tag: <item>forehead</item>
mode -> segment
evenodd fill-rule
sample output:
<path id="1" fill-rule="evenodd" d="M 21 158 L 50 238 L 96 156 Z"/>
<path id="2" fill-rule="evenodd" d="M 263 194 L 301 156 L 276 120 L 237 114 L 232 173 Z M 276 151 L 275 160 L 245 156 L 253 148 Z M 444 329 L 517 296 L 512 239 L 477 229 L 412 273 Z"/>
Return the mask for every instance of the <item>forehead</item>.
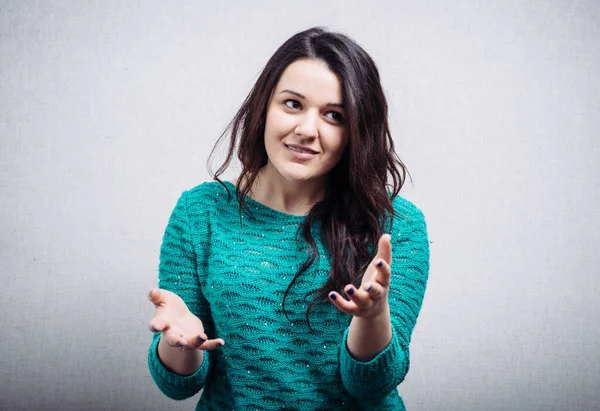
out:
<path id="1" fill-rule="evenodd" d="M 308 99 L 322 100 L 328 103 L 342 103 L 342 84 L 338 76 L 329 69 L 325 63 L 319 60 L 307 59 L 301 59 L 293 62 L 285 69 L 275 89 L 275 93 L 279 93 L 283 90 L 291 90 L 303 95 Z"/>

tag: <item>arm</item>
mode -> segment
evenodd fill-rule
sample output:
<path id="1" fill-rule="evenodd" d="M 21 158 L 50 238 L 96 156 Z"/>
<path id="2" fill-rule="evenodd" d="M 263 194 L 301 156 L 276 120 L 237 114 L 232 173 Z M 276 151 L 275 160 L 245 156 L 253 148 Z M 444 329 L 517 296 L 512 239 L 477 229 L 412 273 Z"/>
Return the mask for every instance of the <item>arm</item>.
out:
<path id="1" fill-rule="evenodd" d="M 206 333 L 211 336 L 214 330 L 208 305 L 203 296 L 198 276 L 197 262 L 205 260 L 202 255 L 198 260 L 194 247 L 187 206 L 187 199 L 185 191 L 178 201 L 172 213 L 164 235 L 160 254 L 159 277 L 159 288 L 173 292 L 181 298 L 191 313 L 202 320 Z M 148 358 L 150 372 L 159 389 L 166 395 L 174 399 L 184 399 L 193 396 L 205 385 L 210 365 L 210 354 L 200 350 L 183 351 L 168 344 L 166 338 L 161 337 L 161 332 L 154 333 L 152 344 L 149 349 Z"/>
<path id="2" fill-rule="evenodd" d="M 348 392 L 356 398 L 369 403 L 378 402 L 395 389 L 404 379 L 409 369 L 409 344 L 424 295 L 429 268 L 429 246 L 425 221 L 421 212 L 411 204 L 406 202 L 399 207 L 400 216 L 395 217 L 391 233 L 391 246 L 394 251 L 390 261 L 390 281 L 386 303 L 380 315 L 370 318 L 353 317 L 351 324 L 344 337 L 340 352 L 340 369 L 343 382 Z"/>

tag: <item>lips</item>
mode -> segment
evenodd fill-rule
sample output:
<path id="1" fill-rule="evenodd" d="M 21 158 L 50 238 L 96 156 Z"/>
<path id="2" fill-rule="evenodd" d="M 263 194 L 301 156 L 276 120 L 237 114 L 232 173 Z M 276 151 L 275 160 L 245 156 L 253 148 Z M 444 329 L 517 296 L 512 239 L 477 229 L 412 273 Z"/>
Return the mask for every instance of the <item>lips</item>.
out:
<path id="1" fill-rule="evenodd" d="M 311 155 L 318 154 L 318 152 L 311 149 L 310 148 L 292 144 L 285 144 L 285 146 L 293 151 L 300 153 L 313 154 Z"/>

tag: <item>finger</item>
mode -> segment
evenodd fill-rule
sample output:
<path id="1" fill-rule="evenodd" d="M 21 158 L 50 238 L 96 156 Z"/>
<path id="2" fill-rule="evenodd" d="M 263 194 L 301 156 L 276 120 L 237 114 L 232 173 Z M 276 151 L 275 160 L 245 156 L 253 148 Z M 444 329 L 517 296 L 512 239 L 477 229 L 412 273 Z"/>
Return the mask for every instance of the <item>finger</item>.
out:
<path id="1" fill-rule="evenodd" d="M 356 304 L 359 308 L 363 308 L 368 306 L 371 302 L 371 297 L 368 292 L 362 289 L 356 289 L 353 285 L 349 285 L 345 287 L 344 291 L 350 300 Z"/>
<path id="2" fill-rule="evenodd" d="M 163 303 L 163 297 L 160 289 L 156 288 L 152 288 L 148 294 L 148 299 L 156 306 L 157 306 Z"/>
<path id="3" fill-rule="evenodd" d="M 375 260 L 375 268 L 378 272 L 377 279 L 378 282 L 385 287 L 389 287 L 390 283 L 391 275 L 391 268 L 389 264 L 382 259 L 378 259 L 380 260 Z"/>
<path id="4" fill-rule="evenodd" d="M 391 265 L 392 252 L 391 243 L 391 236 L 388 234 L 383 234 L 380 238 L 378 242 L 378 251 L 376 257 L 377 258 L 384 260 L 387 264 Z"/>
<path id="5" fill-rule="evenodd" d="M 169 323 L 167 329 L 163 330 L 162 335 L 167 341 L 168 345 L 175 347 L 187 347 L 191 348 L 189 345 L 191 341 L 190 334 L 185 331 L 179 324 L 175 323 Z"/>
<path id="6" fill-rule="evenodd" d="M 226 344 L 225 343 L 223 339 L 217 338 L 219 339 L 214 339 L 205 341 L 205 342 L 198 347 L 199 349 L 206 350 L 214 350 L 219 348 Z"/>
<path id="7" fill-rule="evenodd" d="M 334 291 L 334 292 L 329 293 L 329 299 L 337 308 L 343 312 L 352 315 L 356 315 L 359 311 L 359 307 L 353 302 L 345 299 L 338 293 Z"/>
<path id="8" fill-rule="evenodd" d="M 195 349 L 197 349 L 198 348 L 208 340 L 208 337 L 203 332 L 202 334 L 198 334 L 190 338 L 190 346 Z"/>
<path id="9" fill-rule="evenodd" d="M 168 345 L 172 347 L 179 348 L 187 348 L 192 349 L 192 347 L 188 345 L 189 341 L 183 334 L 179 333 L 173 331 L 173 329 L 169 329 L 162 333 L 162 338 L 165 338 Z"/>
<path id="10" fill-rule="evenodd" d="M 150 321 L 149 325 L 149 329 L 153 332 L 162 332 L 167 330 L 169 326 L 169 323 L 163 318 L 159 316 L 156 316 Z"/>
<path id="11" fill-rule="evenodd" d="M 385 295 L 386 291 L 386 289 L 380 284 L 376 282 L 371 283 L 365 284 L 365 292 L 367 292 L 372 300 L 377 301 L 383 299 Z"/>

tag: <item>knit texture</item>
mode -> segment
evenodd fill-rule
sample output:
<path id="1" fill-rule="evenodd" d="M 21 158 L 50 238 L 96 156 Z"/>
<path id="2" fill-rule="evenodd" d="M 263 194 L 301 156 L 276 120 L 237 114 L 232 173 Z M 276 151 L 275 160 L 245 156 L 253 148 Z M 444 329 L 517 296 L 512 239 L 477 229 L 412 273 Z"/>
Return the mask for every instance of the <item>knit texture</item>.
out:
<path id="1" fill-rule="evenodd" d="M 392 342 L 370 362 L 358 362 L 347 352 L 346 339 L 351 317 L 328 302 L 311 311 L 311 332 L 305 320 L 305 311 L 310 300 L 305 294 L 321 287 L 329 277 L 330 261 L 320 239 L 318 224 L 313 229 L 320 256 L 307 272 L 300 276 L 288 295 L 285 306 L 288 316 L 283 315 L 282 296 L 301 264 L 306 260 L 308 246 L 297 229 L 305 217 L 286 214 L 272 209 L 247 197 L 246 202 L 251 213 L 240 213 L 233 183 L 225 182 L 231 194 L 230 202 L 224 186 L 211 181 L 183 193 L 174 209 L 165 232 L 161 249 L 159 271 L 159 288 L 172 291 L 182 297 L 190 310 L 202 320 L 209 338 L 223 338 L 227 344 L 216 351 L 206 351 L 201 367 L 191 376 L 181 376 L 167 370 L 158 358 L 157 347 L 161 333 L 154 334 L 148 357 L 150 373 L 163 393 L 174 399 L 187 399 L 203 388 L 196 410 L 404 410 L 404 405 L 396 388 L 403 380 L 409 368 L 409 342 L 424 296 L 429 266 L 429 249 L 425 222 L 422 213 L 411 203 L 398 196 L 393 201 L 394 208 L 402 217 L 395 217 L 391 230 L 393 256 L 391 285 L 389 295 L 393 329 Z"/>

